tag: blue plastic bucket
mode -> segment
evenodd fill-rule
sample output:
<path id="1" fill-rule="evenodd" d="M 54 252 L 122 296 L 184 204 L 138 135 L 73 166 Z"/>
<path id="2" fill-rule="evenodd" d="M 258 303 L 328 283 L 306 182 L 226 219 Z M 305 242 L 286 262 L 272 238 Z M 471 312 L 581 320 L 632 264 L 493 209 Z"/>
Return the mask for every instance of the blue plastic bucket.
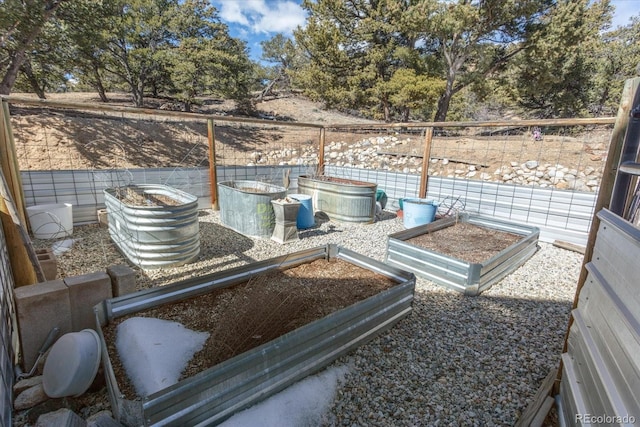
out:
<path id="1" fill-rule="evenodd" d="M 302 194 L 289 194 L 288 197 L 297 200 L 301 203 L 297 216 L 296 220 L 296 224 L 298 229 L 304 229 L 309 228 L 315 225 L 315 221 L 312 202 L 312 197 L 308 195 Z"/>
<path id="2" fill-rule="evenodd" d="M 403 214 L 403 223 L 405 228 L 411 228 L 431 223 L 435 218 L 438 205 L 435 201 L 427 199 L 413 198 L 402 198 Z"/>

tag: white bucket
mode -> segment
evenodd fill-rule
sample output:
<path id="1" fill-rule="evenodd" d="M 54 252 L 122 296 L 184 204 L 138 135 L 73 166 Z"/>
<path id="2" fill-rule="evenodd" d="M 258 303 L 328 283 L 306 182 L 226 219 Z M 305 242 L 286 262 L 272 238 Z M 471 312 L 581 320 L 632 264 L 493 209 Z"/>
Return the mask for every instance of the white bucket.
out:
<path id="1" fill-rule="evenodd" d="M 66 203 L 62 204 L 50 204 L 31 206 L 26 208 L 28 217 L 32 232 L 34 237 L 40 239 L 51 239 L 67 237 L 72 235 L 73 227 L 73 221 L 72 204 Z"/>

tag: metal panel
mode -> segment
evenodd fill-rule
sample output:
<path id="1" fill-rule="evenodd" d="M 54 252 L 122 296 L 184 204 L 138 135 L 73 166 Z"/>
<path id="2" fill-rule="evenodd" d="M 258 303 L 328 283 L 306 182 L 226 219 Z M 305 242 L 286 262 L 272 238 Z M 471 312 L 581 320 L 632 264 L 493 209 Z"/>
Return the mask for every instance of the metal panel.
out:
<path id="1" fill-rule="evenodd" d="M 523 186 L 498 182 L 447 178 L 430 176 L 428 181 L 427 198 L 437 200 L 460 197 L 465 206 L 465 211 L 526 224 L 540 229 L 540 240 L 549 242 L 560 240 L 580 245 L 586 245 L 590 225 L 594 210 L 597 193 L 581 192 L 533 186 Z M 419 176 L 401 173 L 329 166 L 325 166 L 325 173 L 334 176 L 379 183 L 379 188 L 387 193 L 389 200 L 388 206 L 399 208 L 397 199 L 404 197 L 417 197 L 419 188 Z"/>
<path id="2" fill-rule="evenodd" d="M 388 264 L 410 271 L 419 276 L 468 295 L 476 295 L 489 288 L 521 265 L 536 252 L 539 233 L 537 228 L 473 214 L 462 214 L 459 218 L 451 217 L 442 219 L 426 225 L 413 228 L 392 234 L 388 238 L 385 260 Z M 471 263 L 405 242 L 414 237 L 450 226 L 460 221 L 491 229 L 522 235 L 523 238 L 482 263 Z"/>
<path id="3" fill-rule="evenodd" d="M 574 320 L 569 333 L 567 351 L 563 356 L 563 360 L 571 361 L 575 378 L 563 378 L 560 391 L 561 410 L 568 425 L 578 424 L 574 418 L 575 414 L 588 414 L 609 417 L 607 425 L 631 425 L 640 420 L 640 299 L 637 279 L 640 275 L 640 230 L 610 211 L 603 210 L 597 214 L 600 222 L 591 260 L 586 266 L 588 274 L 578 300 L 577 307 L 572 313 Z M 585 412 L 571 412 L 578 410 Z"/>
<path id="4" fill-rule="evenodd" d="M 555 399 L 558 406 L 559 420 L 562 427 L 572 425 L 584 425 L 576 419 L 578 414 L 589 414 L 587 407 L 579 381 L 574 368 L 574 360 L 566 353 L 562 354 L 563 371 L 562 381 L 560 385 L 560 395 Z"/>
<path id="5" fill-rule="evenodd" d="M 192 195 L 164 185 L 142 185 L 113 189 L 104 189 L 110 236 L 117 246 L 130 261 L 144 269 L 150 269 L 181 265 L 191 261 L 197 257 L 200 251 L 200 242 L 197 198 Z M 133 205 L 120 201 L 119 194 L 126 194 L 127 189 L 148 197 L 159 196 L 167 196 L 179 203 L 175 205 L 153 204 L 147 206 Z"/>
<path id="6" fill-rule="evenodd" d="M 17 330 L 15 304 L 13 297 L 14 282 L 11 269 L 6 241 L 2 227 L 0 227 L 0 334 L 0 426 L 4 426 L 8 427 L 12 425 L 13 391 L 13 386 L 15 377 L 14 364 L 14 344 L 17 339 Z M 0 180 L 1 186 L 3 180 Z"/>
<path id="7" fill-rule="evenodd" d="M 585 246 L 597 195 L 591 193 L 482 181 L 436 177 L 428 177 L 428 197 L 437 200 L 459 196 L 466 205 L 467 211 L 527 224 L 540 228 L 540 239 L 544 241 L 560 240 Z M 49 203 L 73 203 L 74 224 L 78 224 L 97 221 L 96 211 L 104 207 L 102 191 L 114 182 L 126 184 L 165 184 L 197 196 L 201 199 L 198 206 L 205 208 L 210 206 L 209 168 L 161 169 L 141 169 L 94 171 L 21 171 L 27 206 Z M 387 209 L 399 209 L 398 198 L 417 197 L 420 177 L 416 175 L 366 169 L 349 168 L 326 165 L 324 172 L 328 175 L 374 183 L 388 195 Z M 252 167 L 238 166 L 216 166 L 219 182 L 243 178 L 281 185 L 283 170 L 291 169 L 291 190 L 296 192 L 297 178 L 310 172 L 307 166 L 256 166 Z M 74 190 L 65 190 L 64 194 L 58 194 L 58 186 L 69 186 L 73 182 Z"/>
<path id="8" fill-rule="evenodd" d="M 222 421 L 233 414 L 283 389 L 306 376 L 319 370 L 341 356 L 389 328 L 410 313 L 415 285 L 414 275 L 334 245 L 328 245 L 208 275 L 204 277 L 108 300 L 95 307 L 99 333 L 102 341 L 103 361 L 113 412 L 120 420 L 130 425 L 211 425 Z M 233 358 L 150 396 L 144 402 L 127 400 L 122 397 L 110 361 L 101 327 L 110 319 L 168 302 L 180 300 L 241 282 L 254 275 L 274 269 L 290 268 L 320 258 L 338 258 L 386 276 L 399 283 L 392 288 L 293 331 L 263 345 Z"/>
<path id="9" fill-rule="evenodd" d="M 373 223 L 375 217 L 377 184 L 349 179 L 324 176 L 318 177 L 298 176 L 298 191 L 312 197 L 314 211 L 321 211 L 327 214 L 329 218 L 336 221 L 354 223 Z"/>
<path id="10" fill-rule="evenodd" d="M 280 199 L 286 197 L 286 189 L 280 186 L 256 181 L 226 181 L 218 183 L 218 191 L 221 223 L 233 230 L 244 235 L 256 237 L 271 237 L 275 226 L 275 214 L 270 200 Z"/>

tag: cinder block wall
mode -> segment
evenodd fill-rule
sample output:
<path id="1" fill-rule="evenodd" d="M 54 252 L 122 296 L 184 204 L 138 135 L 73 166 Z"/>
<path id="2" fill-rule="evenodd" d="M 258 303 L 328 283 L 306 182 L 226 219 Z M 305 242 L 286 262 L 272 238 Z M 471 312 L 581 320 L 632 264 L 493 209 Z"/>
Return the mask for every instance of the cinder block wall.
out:
<path id="1" fill-rule="evenodd" d="M 14 290 L 21 350 L 21 367 L 26 373 L 31 369 L 37 358 L 40 349 L 50 331 L 55 327 L 61 328 L 58 337 L 66 333 L 78 331 L 89 328 L 96 329 L 93 307 L 106 299 L 135 291 L 135 272 L 127 265 L 110 266 L 106 272 L 99 272 L 65 278 L 64 280 L 52 280 L 32 285 L 19 287 Z"/>

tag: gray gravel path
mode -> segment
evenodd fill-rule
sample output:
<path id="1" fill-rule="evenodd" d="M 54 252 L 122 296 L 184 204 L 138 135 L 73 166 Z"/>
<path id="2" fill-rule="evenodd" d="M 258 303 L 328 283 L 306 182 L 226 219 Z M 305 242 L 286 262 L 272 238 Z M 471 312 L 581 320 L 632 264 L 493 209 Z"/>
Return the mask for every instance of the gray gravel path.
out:
<path id="1" fill-rule="evenodd" d="M 480 296 L 467 297 L 418 278 L 412 313 L 391 330 L 336 362 L 350 365 L 350 372 L 340 386 L 326 423 L 335 425 L 408 426 L 474 426 L 512 426 L 530 401 L 544 378 L 559 360 L 582 259 L 582 255 L 541 242 L 539 251 L 520 268 Z M 146 273 L 138 271 L 138 286 L 142 288 L 161 285 L 180 279 L 328 243 L 336 243 L 379 260 L 384 258 L 387 235 L 403 229 L 402 220 L 385 211 L 382 219 L 371 225 L 351 225 L 319 220 L 313 229 L 300 231 L 300 241 L 282 245 L 268 239 L 255 239 L 242 236 L 222 226 L 217 212 L 201 211 L 201 254 L 199 260 L 186 266 Z M 105 266 L 124 262 L 110 241 L 106 228 L 87 226 L 74 229 L 74 238 L 78 239 L 72 250 L 58 257 L 62 276 L 96 271 Z"/>

